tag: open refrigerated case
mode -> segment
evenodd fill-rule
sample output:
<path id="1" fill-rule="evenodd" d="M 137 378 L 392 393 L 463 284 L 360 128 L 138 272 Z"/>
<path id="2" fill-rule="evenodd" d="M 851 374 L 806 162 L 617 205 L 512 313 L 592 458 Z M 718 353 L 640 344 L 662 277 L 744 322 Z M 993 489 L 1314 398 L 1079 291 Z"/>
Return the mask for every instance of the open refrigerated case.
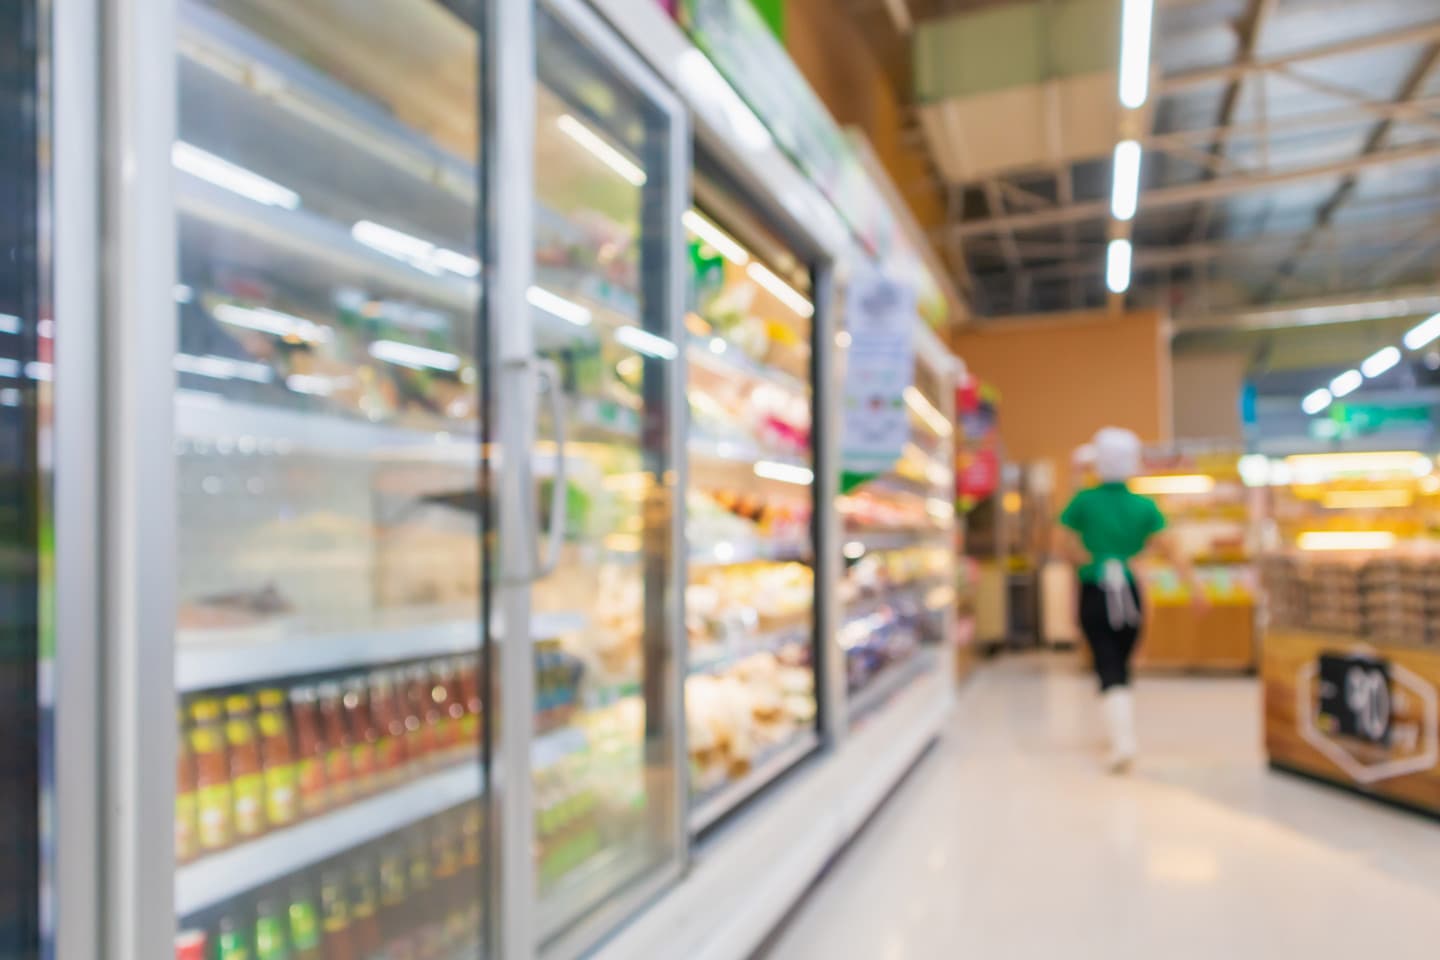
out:
<path id="1" fill-rule="evenodd" d="M 838 506 L 843 526 L 844 572 L 838 585 L 842 619 L 837 638 L 844 653 L 849 719 L 858 723 L 917 676 L 935 667 L 936 649 L 950 641 L 955 617 L 957 561 L 953 415 L 948 412 L 955 389 L 948 366 L 935 360 L 946 355 L 918 349 L 914 383 L 904 391 L 912 433 L 899 460 L 885 473 L 866 480 L 841 497 Z"/>
<path id="2" fill-rule="evenodd" d="M 685 686 L 690 787 L 690 830 L 703 832 L 814 750 L 819 743 L 816 685 L 817 591 L 815 568 L 814 312 L 812 269 L 712 159 L 698 155 L 694 182 L 695 206 L 686 214 L 693 303 L 686 317 L 688 440 L 686 635 L 688 652 Z"/>

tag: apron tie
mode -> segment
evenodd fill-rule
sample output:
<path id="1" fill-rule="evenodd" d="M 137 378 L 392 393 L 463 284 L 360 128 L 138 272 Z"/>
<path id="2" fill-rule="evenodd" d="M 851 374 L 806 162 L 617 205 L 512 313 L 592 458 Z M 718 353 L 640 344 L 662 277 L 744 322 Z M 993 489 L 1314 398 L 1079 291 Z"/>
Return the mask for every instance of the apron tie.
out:
<path id="1" fill-rule="evenodd" d="M 1106 601 L 1107 619 L 1112 630 L 1119 630 L 1126 627 L 1138 627 L 1140 623 L 1140 613 L 1124 563 L 1118 559 L 1104 560 L 1101 570 L 1100 585 L 1105 595 Z"/>

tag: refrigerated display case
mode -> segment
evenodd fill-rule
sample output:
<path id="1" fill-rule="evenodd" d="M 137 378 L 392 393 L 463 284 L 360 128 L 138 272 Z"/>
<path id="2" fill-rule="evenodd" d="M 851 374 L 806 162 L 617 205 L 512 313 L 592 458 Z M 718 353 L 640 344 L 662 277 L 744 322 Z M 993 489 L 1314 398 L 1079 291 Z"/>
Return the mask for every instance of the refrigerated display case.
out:
<path id="1" fill-rule="evenodd" d="M 844 653 L 849 720 L 857 723 L 920 674 L 935 667 L 935 649 L 950 641 L 955 617 L 957 564 L 954 461 L 953 381 L 948 365 L 925 359 L 928 351 L 918 348 L 915 381 L 905 392 L 912 434 L 894 468 L 857 486 L 841 497 L 837 507 L 844 525 L 843 544 L 844 572 L 838 587 L 843 619 L 837 637 Z"/>
<path id="2" fill-rule="evenodd" d="M 694 207 L 686 214 L 694 302 L 686 320 L 689 485 L 687 491 L 688 582 L 686 589 L 687 675 L 685 685 L 691 802 L 689 825 L 693 832 L 705 831 L 819 745 L 816 685 L 817 619 L 814 414 L 816 395 L 813 361 L 816 326 L 811 265 L 772 228 L 712 159 L 697 156 Z"/>
<path id="3" fill-rule="evenodd" d="M 0 557 L 0 628 L 6 641 L 0 661 L 0 718 L 6 738 L 0 753 L 0 813 L 6 825 L 0 844 L 0 956 L 35 957 L 50 953 L 51 891 L 48 887 L 53 838 L 43 827 L 53 817 L 53 698 L 53 532 L 51 450 L 51 315 L 48 294 L 48 84 L 43 83 L 44 4 L 20 1 L 0 11 L 0 176 L 0 269 Z"/>
<path id="4" fill-rule="evenodd" d="M 363 957 L 385 948 L 474 955 L 485 946 L 485 864 L 487 569 L 484 343 L 481 320 L 480 23 L 435 0 L 362 8 L 329 0 L 298 6 L 266 0 L 188 0 L 179 9 L 177 136 L 171 151 L 177 211 L 175 448 L 177 512 L 175 879 L 176 955 L 283 956 L 285 950 Z"/>

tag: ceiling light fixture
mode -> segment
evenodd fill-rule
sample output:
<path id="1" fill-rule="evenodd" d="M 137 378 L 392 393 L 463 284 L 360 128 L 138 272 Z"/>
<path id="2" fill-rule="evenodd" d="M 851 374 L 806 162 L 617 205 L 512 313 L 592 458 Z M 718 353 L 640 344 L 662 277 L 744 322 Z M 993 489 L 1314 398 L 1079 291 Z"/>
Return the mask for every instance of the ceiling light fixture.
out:
<path id="1" fill-rule="evenodd" d="M 1361 366 L 1361 370 L 1366 378 L 1375 378 L 1390 370 L 1400 363 L 1401 354 L 1398 348 L 1391 346 L 1377 352 L 1365 360 Z"/>
<path id="2" fill-rule="evenodd" d="M 1130 239 L 1118 238 L 1110 241 L 1107 252 L 1106 282 L 1109 291 L 1117 295 L 1126 293 L 1130 286 L 1133 249 Z"/>
<path id="3" fill-rule="evenodd" d="M 1332 403 L 1334 398 L 1328 389 L 1320 388 L 1307 395 L 1302 401 L 1301 405 L 1303 412 L 1309 415 L 1315 415 L 1327 409 Z"/>
<path id="4" fill-rule="evenodd" d="M 648 179 L 644 170 L 588 126 L 570 114 L 563 114 L 555 121 L 560 130 L 627 182 L 636 187 L 644 186 Z"/>
<path id="5" fill-rule="evenodd" d="M 1119 100 L 1126 109 L 1136 109 L 1144 105 L 1148 97 L 1152 27 L 1154 0 L 1122 0 L 1121 47 L 1119 77 Z"/>
<path id="6" fill-rule="evenodd" d="M 1440 313 L 1436 313 L 1406 333 L 1403 341 L 1406 347 L 1411 350 L 1419 350 L 1440 337 Z"/>
<path id="7" fill-rule="evenodd" d="M 1142 147 L 1135 139 L 1118 142 L 1114 151 L 1112 177 L 1112 214 L 1116 220 L 1125 221 L 1132 220 L 1137 211 L 1142 157 Z"/>
<path id="8" fill-rule="evenodd" d="M 1329 387 L 1331 394 L 1337 399 L 1347 396 L 1364 384 L 1364 376 L 1359 370 L 1351 369 L 1339 375 L 1332 380 Z"/>
<path id="9" fill-rule="evenodd" d="M 413 369 L 432 369 L 450 372 L 458 371 L 462 363 L 461 358 L 455 354 L 391 340 L 376 340 L 369 345 L 369 352 L 372 357 L 385 362 Z"/>

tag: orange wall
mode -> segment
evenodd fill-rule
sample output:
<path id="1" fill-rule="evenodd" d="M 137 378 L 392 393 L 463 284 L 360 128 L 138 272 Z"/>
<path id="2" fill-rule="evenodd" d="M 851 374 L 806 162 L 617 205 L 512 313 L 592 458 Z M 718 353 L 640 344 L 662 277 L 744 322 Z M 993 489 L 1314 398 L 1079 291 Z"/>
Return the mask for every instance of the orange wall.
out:
<path id="1" fill-rule="evenodd" d="M 1055 465 L 1059 491 L 1069 490 L 1068 468 L 1074 450 L 1105 425 L 1134 429 L 1147 444 L 1167 443 L 1171 438 L 1171 362 L 1167 324 L 1157 311 L 1136 311 L 1115 317 L 1099 311 L 1044 319 L 1011 319 L 966 329 L 952 336 L 953 347 L 974 375 L 994 385 L 1000 392 L 999 426 L 1006 460 L 1020 462 L 1047 460 Z"/>
<path id="2" fill-rule="evenodd" d="M 785 10 L 785 41 L 789 53 L 819 97 L 841 125 L 857 127 L 866 135 L 893 181 L 898 185 L 917 220 L 927 229 L 942 226 L 945 216 L 944 192 L 931 174 L 923 145 L 907 145 L 903 140 L 904 106 L 853 19 L 840 9 L 838 0 L 788 0 Z"/>

